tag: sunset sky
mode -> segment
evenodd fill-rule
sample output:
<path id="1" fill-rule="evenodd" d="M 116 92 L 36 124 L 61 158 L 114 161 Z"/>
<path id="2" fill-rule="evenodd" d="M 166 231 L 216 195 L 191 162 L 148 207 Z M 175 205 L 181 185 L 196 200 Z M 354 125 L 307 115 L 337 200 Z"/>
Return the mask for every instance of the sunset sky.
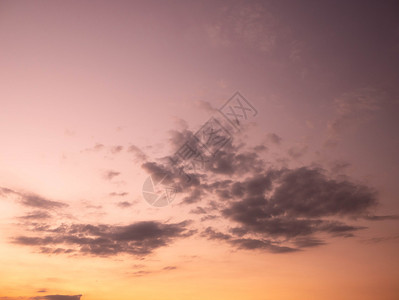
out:
<path id="1" fill-rule="evenodd" d="M 315 1 L 151 1 L 59 1 L 0 1 L 0 300 L 299 300 L 399 300 L 399 4 L 395 1 Z M 154 193 L 161 196 L 168 189 L 167 203 L 148 200 L 148 184 L 157 184 L 160 175 L 165 177 Z M 188 144 L 193 151 L 191 158 L 179 156 Z"/>

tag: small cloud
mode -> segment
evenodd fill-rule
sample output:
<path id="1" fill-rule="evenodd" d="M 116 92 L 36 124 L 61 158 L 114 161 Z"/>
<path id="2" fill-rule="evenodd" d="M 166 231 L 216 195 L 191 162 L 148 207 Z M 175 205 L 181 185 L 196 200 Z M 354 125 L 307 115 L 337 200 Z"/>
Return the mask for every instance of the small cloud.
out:
<path id="1" fill-rule="evenodd" d="M 116 171 L 108 170 L 109 171 L 105 171 L 103 175 L 103 178 L 107 180 L 111 180 L 115 177 L 120 175 L 121 173 Z"/>
<path id="2" fill-rule="evenodd" d="M 45 296 L 39 296 L 31 298 L 33 300 L 80 300 L 82 296 L 82 295 L 47 295 Z"/>
<path id="3" fill-rule="evenodd" d="M 93 146 L 94 147 L 84 149 L 82 152 L 98 152 L 104 149 L 106 147 L 103 145 L 104 144 L 98 143 Z"/>
<path id="4" fill-rule="evenodd" d="M 380 216 L 374 215 L 369 215 L 364 217 L 366 220 L 377 221 L 395 220 L 399 220 L 399 215 L 384 215 Z"/>
<path id="5" fill-rule="evenodd" d="M 117 205 L 118 206 L 122 208 L 127 208 L 133 206 L 133 203 L 125 201 L 121 202 L 118 202 Z"/>
<path id="6" fill-rule="evenodd" d="M 325 244 L 325 242 L 319 239 L 311 237 L 299 237 L 294 240 L 294 243 L 297 247 L 302 248 L 313 247 L 320 246 Z"/>
<path id="7" fill-rule="evenodd" d="M 207 214 L 207 212 L 204 208 L 200 207 L 196 207 L 196 208 L 191 210 L 190 213 L 197 214 Z"/>
<path id="8" fill-rule="evenodd" d="M 372 238 L 361 240 L 362 243 L 368 244 L 383 243 L 381 242 L 395 241 L 399 240 L 399 235 L 395 235 L 397 236 L 392 236 L 378 237 Z"/>
<path id="9" fill-rule="evenodd" d="M 110 194 L 109 192 L 109 196 L 116 197 L 123 197 L 128 195 L 130 193 L 125 192 L 121 192 L 119 193 L 115 192 L 111 192 Z"/>
<path id="10" fill-rule="evenodd" d="M 296 146 L 294 146 L 289 149 L 288 148 L 288 153 L 293 159 L 297 159 L 304 155 L 306 152 L 308 148 L 306 145 L 301 145 L 303 146 L 298 145 Z"/>
<path id="11" fill-rule="evenodd" d="M 127 151 L 134 154 L 136 159 L 136 161 L 143 162 L 147 160 L 147 155 L 138 147 L 134 145 L 130 145 Z"/>
<path id="12" fill-rule="evenodd" d="M 65 135 L 68 136 L 73 136 L 77 133 L 76 132 L 72 130 L 66 129 L 64 132 Z"/>
<path id="13" fill-rule="evenodd" d="M 269 133 L 267 136 L 267 140 L 274 144 L 279 145 L 281 144 L 282 138 L 276 134 L 274 133 Z"/>
<path id="14" fill-rule="evenodd" d="M 41 209 L 53 209 L 66 207 L 69 205 L 67 204 L 62 202 L 45 199 L 44 197 L 37 195 L 34 194 L 15 191 L 11 189 L 5 188 L 0 187 L 0 195 L 10 195 L 14 196 L 18 199 L 17 202 L 25 206 L 30 207 Z"/>
<path id="15" fill-rule="evenodd" d="M 209 113 L 213 113 L 217 111 L 217 109 L 213 107 L 211 103 L 207 101 L 201 100 L 199 100 L 195 102 L 196 107 Z"/>
<path id="16" fill-rule="evenodd" d="M 118 146 L 112 146 L 110 150 L 110 151 L 112 154 L 116 154 L 122 151 L 123 151 L 124 147 L 120 145 L 116 145 Z"/>
<path id="17" fill-rule="evenodd" d="M 264 145 L 258 145 L 254 147 L 253 150 L 258 153 L 260 152 L 264 152 L 268 151 L 268 148 Z"/>
<path id="18" fill-rule="evenodd" d="M 36 195 L 21 195 L 21 199 L 20 203 L 26 206 L 38 208 L 49 209 L 67 207 L 68 205 L 64 203 L 56 201 L 48 200 L 40 196 Z"/>
<path id="19" fill-rule="evenodd" d="M 24 216 L 18 217 L 21 219 L 30 220 L 34 220 L 47 219 L 51 218 L 51 215 L 49 213 L 41 211 L 38 211 L 31 213 Z"/>

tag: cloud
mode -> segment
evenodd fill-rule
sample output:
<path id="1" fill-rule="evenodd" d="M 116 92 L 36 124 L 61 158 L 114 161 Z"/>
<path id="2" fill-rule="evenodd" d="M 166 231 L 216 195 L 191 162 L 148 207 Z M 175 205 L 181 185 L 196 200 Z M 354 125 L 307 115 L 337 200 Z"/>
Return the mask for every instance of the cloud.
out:
<path id="1" fill-rule="evenodd" d="M 270 240 L 256 239 L 246 238 L 242 238 L 244 239 L 236 239 L 231 241 L 231 244 L 236 246 L 240 249 L 250 250 L 263 249 L 270 251 L 268 252 L 277 253 L 288 253 L 298 251 L 298 249 L 293 248 L 285 246 L 281 246 L 277 245 L 271 241 Z"/>
<path id="2" fill-rule="evenodd" d="M 196 207 L 196 208 L 191 210 L 190 213 L 195 214 L 207 214 L 207 212 L 204 208 L 200 207 Z"/>
<path id="3" fill-rule="evenodd" d="M 297 247 L 301 248 L 314 247 L 322 245 L 326 244 L 325 243 L 323 240 L 315 238 L 309 237 L 298 237 L 300 238 L 296 238 L 293 242 Z"/>
<path id="4" fill-rule="evenodd" d="M 141 166 L 150 174 L 159 173 L 171 175 L 172 181 L 179 186 L 178 192 L 181 196 L 180 205 L 196 205 L 189 212 L 196 215 L 209 215 L 201 217 L 201 225 L 215 224 L 214 220 L 223 218 L 224 223 L 217 225 L 218 229 L 209 227 L 201 232 L 201 236 L 211 240 L 217 240 L 238 249 L 269 251 L 275 253 L 285 253 L 325 245 L 330 237 L 353 237 L 357 231 L 366 229 L 366 227 L 355 224 L 359 219 L 374 220 L 395 220 L 396 216 L 377 216 L 372 213 L 378 205 L 378 192 L 369 186 L 351 181 L 348 177 L 338 177 L 333 175 L 347 168 L 347 163 L 336 164 L 331 173 L 321 167 L 306 166 L 294 168 L 278 168 L 272 163 L 266 162 L 259 152 L 241 142 L 237 144 L 233 141 L 220 149 L 217 155 L 208 160 L 198 169 L 185 168 L 193 180 L 189 182 L 173 178 L 174 166 L 165 162 L 166 158 L 156 161 L 147 161 Z M 170 146 L 176 150 L 194 135 L 188 128 L 180 131 L 171 131 Z M 296 158 L 301 157 L 307 148 L 289 149 L 287 154 Z M 281 143 L 281 137 L 271 134 L 268 138 L 276 144 Z M 183 162 L 176 167 L 186 167 Z M 344 105 L 342 112 L 347 111 Z"/>
<path id="5" fill-rule="evenodd" d="M 265 173 L 231 185 L 229 193 L 231 200 L 222 211 L 223 216 L 240 225 L 233 230 L 246 234 L 259 234 L 265 237 L 284 238 L 290 239 L 305 236 L 309 236 L 321 232 L 329 233 L 335 235 L 347 236 L 365 227 L 348 225 L 338 220 L 331 220 L 331 217 L 335 218 L 348 217 L 353 218 L 367 215 L 370 209 L 374 208 L 377 202 L 376 192 L 371 188 L 346 181 L 338 181 L 328 178 L 321 169 L 312 169 L 303 167 L 296 169 L 270 170 Z"/>
<path id="6" fill-rule="evenodd" d="M 210 102 L 201 100 L 199 100 L 195 102 L 195 104 L 198 108 L 203 110 L 211 114 L 217 112 L 215 111 L 219 111 L 215 108 L 214 108 Z"/>
<path id="7" fill-rule="evenodd" d="M 120 145 L 115 145 L 117 146 L 112 146 L 110 150 L 111 153 L 114 154 L 121 153 L 119 152 L 123 151 L 124 147 Z"/>
<path id="8" fill-rule="evenodd" d="M 109 180 L 111 180 L 115 177 L 119 176 L 121 173 L 116 171 L 110 170 L 106 171 L 103 174 L 104 179 Z"/>
<path id="9" fill-rule="evenodd" d="M 123 202 L 118 202 L 117 205 L 118 206 L 122 208 L 127 208 L 133 206 L 133 203 L 125 201 L 121 201 Z"/>
<path id="10" fill-rule="evenodd" d="M 267 135 L 267 139 L 272 143 L 277 145 L 281 144 L 282 138 L 276 134 L 274 133 L 270 133 Z"/>
<path id="11" fill-rule="evenodd" d="M 116 193 L 118 192 L 113 192 L 109 194 L 110 196 L 123 197 L 128 195 L 130 193 L 124 192 Z"/>
<path id="12" fill-rule="evenodd" d="M 56 294 L 58 295 L 45 295 L 41 296 L 23 297 L 0 297 L 0 300 L 80 300 L 82 296 L 83 295 L 60 295 Z M 37 292 L 39 293 L 46 292 L 46 290 L 44 289 L 39 291 Z"/>
<path id="13" fill-rule="evenodd" d="M 131 254 L 137 256 L 145 256 L 150 254 L 156 249 L 167 246 L 177 239 L 187 237 L 195 232 L 188 229 L 189 221 L 172 224 L 166 224 L 155 221 L 143 221 L 124 226 L 108 225 L 75 224 L 67 225 L 62 225 L 56 228 L 42 228 L 32 230 L 37 234 L 34 236 L 29 236 L 23 235 L 15 237 L 12 241 L 16 244 L 37 247 L 44 253 L 70 253 L 74 252 L 97 256 L 109 256 L 121 254 Z"/>
<path id="14" fill-rule="evenodd" d="M 135 156 L 136 161 L 142 162 L 147 160 L 148 158 L 146 154 L 138 147 L 134 145 L 130 145 L 132 146 L 129 146 L 127 151 L 134 154 Z"/>
<path id="15" fill-rule="evenodd" d="M 210 227 L 208 227 L 202 234 L 203 237 L 206 237 L 211 240 L 221 240 L 227 242 L 231 245 L 239 249 L 252 250 L 256 250 L 260 249 L 267 250 L 274 253 L 285 253 L 297 251 L 299 250 L 297 249 L 285 246 L 281 246 L 277 243 L 270 240 L 264 239 L 242 238 L 233 238 L 233 236 L 217 231 Z"/>
<path id="16" fill-rule="evenodd" d="M 394 220 L 399 220 L 399 215 L 384 215 L 380 216 L 376 215 L 369 215 L 364 217 L 366 220 L 377 221 Z"/>
<path id="17" fill-rule="evenodd" d="M 189 204 L 197 202 L 201 200 L 201 196 L 203 193 L 202 194 L 201 189 L 193 189 L 191 193 L 183 199 L 183 202 Z"/>
<path id="18" fill-rule="evenodd" d="M 82 152 L 98 152 L 104 149 L 106 147 L 103 145 L 104 144 L 98 143 L 93 146 L 94 147 L 84 149 Z"/>
<path id="19" fill-rule="evenodd" d="M 398 241 L 399 239 L 399 235 L 395 235 L 397 236 L 391 236 L 377 237 L 365 239 L 360 242 L 367 244 L 372 244 L 384 242 L 393 241 Z"/>
<path id="20" fill-rule="evenodd" d="M 22 195 L 21 197 L 21 201 L 20 201 L 23 205 L 36 208 L 49 209 L 53 209 L 58 208 L 67 207 L 68 205 L 64 203 L 56 201 L 48 200 L 40 196 L 36 195 Z"/>
<path id="21" fill-rule="evenodd" d="M 33 297 L 30 299 L 35 300 L 80 300 L 82 296 L 82 295 L 47 295 L 45 296 L 41 296 Z"/>
<path id="22" fill-rule="evenodd" d="M 40 220 L 47 219 L 51 218 L 51 215 L 49 213 L 41 211 L 37 211 L 30 213 L 24 216 L 19 217 L 20 219 L 31 220 Z"/>
<path id="23" fill-rule="evenodd" d="M 15 191 L 11 189 L 0 187 L 0 196 L 6 196 L 11 195 L 16 197 L 18 203 L 28 207 L 39 209 L 52 210 L 52 209 L 63 208 L 68 206 L 68 204 L 61 202 L 57 201 L 49 200 L 41 196 L 30 193 L 26 193 Z"/>
<path id="24" fill-rule="evenodd" d="M 306 145 L 297 145 L 288 149 L 288 155 L 295 159 L 297 159 L 303 156 L 306 152 L 308 148 Z"/>
<path id="25" fill-rule="evenodd" d="M 10 194 L 19 194 L 13 190 L 8 188 L 0 187 L 0 195 L 2 196 Z"/>
<path id="26" fill-rule="evenodd" d="M 130 274 L 135 277 L 140 277 L 148 275 L 157 273 L 161 273 L 175 270 L 178 268 L 175 266 L 166 266 L 161 269 L 155 270 L 142 270 L 136 271 Z"/>
<path id="27" fill-rule="evenodd" d="M 227 241 L 228 243 L 241 249 L 263 249 L 273 252 L 289 252 L 309 247 L 324 245 L 324 241 L 314 236 L 320 233 L 325 233 L 335 236 L 352 237 L 354 232 L 366 228 L 359 226 L 349 225 L 339 220 L 343 217 L 352 218 L 366 216 L 377 203 L 376 192 L 370 188 L 343 180 L 337 181 L 328 177 L 324 170 L 303 167 L 295 169 L 270 170 L 243 180 L 229 183 L 223 187 L 229 201 L 221 211 L 222 215 L 236 225 L 230 228 L 229 233 L 216 232 L 208 228 L 203 234 L 209 238 Z M 277 243 L 278 239 L 286 240 L 285 245 Z"/>

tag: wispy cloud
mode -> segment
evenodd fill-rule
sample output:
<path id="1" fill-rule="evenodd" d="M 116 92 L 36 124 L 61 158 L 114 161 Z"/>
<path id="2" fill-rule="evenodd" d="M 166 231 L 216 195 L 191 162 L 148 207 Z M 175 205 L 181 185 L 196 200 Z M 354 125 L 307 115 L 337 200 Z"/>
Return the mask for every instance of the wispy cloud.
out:
<path id="1" fill-rule="evenodd" d="M 68 206 L 68 204 L 59 201 L 49 200 L 41 196 L 29 193 L 15 191 L 8 188 L 4 188 L 0 187 L 0 196 L 7 196 L 9 195 L 14 196 L 18 203 L 22 204 L 24 206 L 39 209 L 51 210 L 53 209 L 64 208 Z"/>

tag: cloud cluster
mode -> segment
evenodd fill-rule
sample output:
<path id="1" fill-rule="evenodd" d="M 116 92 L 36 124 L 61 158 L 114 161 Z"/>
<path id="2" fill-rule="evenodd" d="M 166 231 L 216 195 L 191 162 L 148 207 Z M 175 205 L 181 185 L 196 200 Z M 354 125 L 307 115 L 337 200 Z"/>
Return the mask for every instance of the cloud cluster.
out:
<path id="1" fill-rule="evenodd" d="M 378 194 L 372 187 L 352 182 L 346 177 L 340 179 L 320 167 L 277 168 L 266 161 L 257 150 L 261 145 L 254 147 L 246 147 L 242 142 L 238 145 L 231 143 L 219 151 L 217 156 L 204 163 L 200 170 L 187 169 L 194 180 L 188 184 L 182 180 L 174 182 L 180 186 L 181 200 L 180 205 L 196 205 L 189 212 L 194 215 L 208 215 L 201 217 L 202 223 L 222 218 L 224 222 L 223 226 L 213 224 L 202 231 L 201 236 L 213 240 L 223 241 L 236 248 L 243 249 L 262 249 L 276 253 L 296 251 L 305 248 L 324 245 L 329 236 L 352 237 L 356 231 L 367 228 L 353 223 L 359 220 L 387 220 L 396 219 L 396 216 L 376 216 L 372 213 L 378 205 Z M 187 129 L 181 131 L 174 131 L 170 140 L 171 149 L 176 149 L 194 134 Z M 142 167 L 151 174 L 155 172 L 174 173 L 170 165 L 152 161 L 145 161 Z M 281 138 L 274 134 L 268 134 L 277 146 L 281 142 Z"/>
<path id="2" fill-rule="evenodd" d="M 340 237 L 353 237 L 356 232 L 366 228 L 356 222 L 360 220 L 371 221 L 397 220 L 397 215 L 377 216 L 373 213 L 378 205 L 378 194 L 373 188 L 350 181 L 347 177 L 337 177 L 338 168 L 331 173 L 320 167 L 305 166 L 293 168 L 277 167 L 263 157 L 265 145 L 248 146 L 241 142 L 237 143 L 231 141 L 218 151 L 216 156 L 206 158 L 199 168 L 190 168 L 190 164 L 183 160 L 178 163 L 171 163 L 172 156 L 152 160 L 136 146 L 129 146 L 128 151 L 133 152 L 144 170 L 154 176 L 158 174 L 167 175 L 164 184 L 176 186 L 180 201 L 176 203 L 183 209 L 188 208 L 189 216 L 196 220 L 200 219 L 201 223 L 185 222 L 171 224 L 158 221 L 145 221 L 123 226 L 108 224 L 97 225 L 89 224 L 66 224 L 53 228 L 46 223 L 51 217 L 48 211 L 64 208 L 66 204 L 34 195 L 21 193 L 5 188 L 0 188 L 0 196 L 16 195 L 20 204 L 37 210 L 20 218 L 32 227 L 29 233 L 13 238 L 13 243 L 34 247 L 43 253 L 106 256 L 126 254 L 142 257 L 153 253 L 156 249 L 171 245 L 175 240 L 186 238 L 198 232 L 204 238 L 220 241 L 236 249 L 264 250 L 276 253 L 285 253 L 326 244 L 329 240 L 329 236 Z M 179 131 L 170 131 L 169 147 L 175 151 L 195 135 L 192 131 L 184 128 Z M 268 139 L 276 148 L 280 145 L 282 138 L 270 132 Z M 126 201 L 121 201 L 116 204 L 123 208 L 130 207 L 133 203 Z M 106 175 L 109 180 L 120 174 L 110 170 Z M 113 197 L 122 197 L 128 194 L 125 192 L 109 194 Z M 122 151 L 123 147 L 118 147 L 115 151 Z M 293 155 L 287 151 L 287 157 Z"/>
<path id="3" fill-rule="evenodd" d="M 143 256 L 151 254 L 155 249 L 170 245 L 174 240 L 192 235 L 194 231 L 188 229 L 189 222 L 185 222 L 170 224 L 166 224 L 155 221 L 143 221 L 124 226 L 108 225 L 74 224 L 68 225 L 64 225 L 54 228 L 47 226 L 38 226 L 31 230 L 37 235 L 33 236 L 21 235 L 12 239 L 13 243 L 17 244 L 37 247 L 43 253 L 77 253 L 85 255 L 108 256 L 126 253 L 138 256 Z"/>

